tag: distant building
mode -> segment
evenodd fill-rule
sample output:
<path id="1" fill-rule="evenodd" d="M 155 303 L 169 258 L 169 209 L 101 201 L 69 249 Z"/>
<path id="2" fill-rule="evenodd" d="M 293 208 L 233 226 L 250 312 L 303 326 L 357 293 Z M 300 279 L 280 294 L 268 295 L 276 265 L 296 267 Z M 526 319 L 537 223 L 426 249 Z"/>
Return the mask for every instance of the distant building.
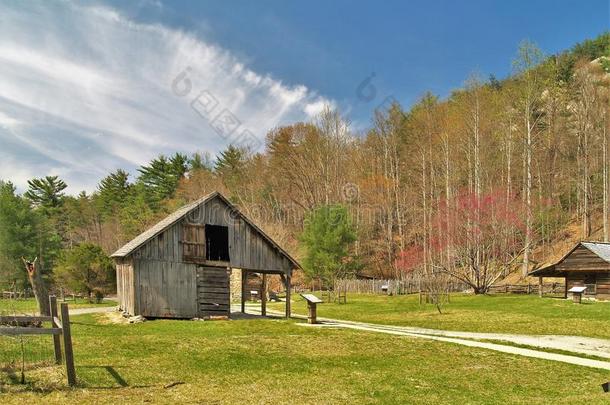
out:
<path id="1" fill-rule="evenodd" d="M 610 300 L 610 243 L 598 242 L 579 242 L 576 246 L 569 251 L 565 256 L 556 263 L 536 270 L 529 273 L 530 276 L 541 277 L 565 278 L 566 282 L 566 298 L 568 289 L 577 286 L 587 287 L 584 293 L 584 297 L 594 298 L 602 300 Z"/>
<path id="2" fill-rule="evenodd" d="M 301 267 L 292 257 L 217 191 L 181 208 L 141 234 L 112 254 L 116 264 L 117 274 L 117 291 L 120 308 L 128 314 L 149 317 L 189 318 L 198 317 L 229 316 L 231 296 L 237 293 L 241 298 L 243 312 L 244 300 L 251 295 L 251 281 L 260 279 L 259 296 L 263 312 L 266 304 L 264 291 L 268 275 L 279 275 L 286 287 L 286 315 L 290 317 L 290 283 L 293 270 Z M 261 278 L 253 278 L 253 273 L 259 273 Z"/>

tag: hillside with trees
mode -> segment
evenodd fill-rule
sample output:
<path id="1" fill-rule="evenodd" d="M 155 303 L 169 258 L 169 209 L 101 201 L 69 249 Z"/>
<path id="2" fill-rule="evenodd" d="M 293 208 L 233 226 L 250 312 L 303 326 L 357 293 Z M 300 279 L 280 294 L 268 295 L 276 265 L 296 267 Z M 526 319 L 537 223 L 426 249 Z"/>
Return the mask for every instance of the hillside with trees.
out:
<path id="1" fill-rule="evenodd" d="M 96 294 L 112 288 L 109 265 L 102 252 L 108 254 L 178 207 L 215 190 L 223 192 L 270 235 L 306 264 L 307 274 L 327 280 L 360 272 L 378 277 L 403 278 L 413 274 L 433 275 L 441 273 L 464 281 L 478 293 L 510 274 L 525 275 L 552 256 L 554 244 L 567 238 L 610 240 L 608 136 L 609 130 L 610 34 L 606 33 L 557 55 L 545 56 L 532 43 L 522 42 L 514 59 L 512 76 L 502 79 L 474 74 L 445 99 L 428 92 L 409 108 L 396 103 L 376 111 L 365 133 L 354 132 L 342 112 L 326 108 L 315 120 L 269 129 L 264 150 L 255 152 L 233 144 L 213 158 L 209 153 L 175 153 L 156 157 L 132 176 L 120 168 L 102 179 L 93 194 L 65 195 L 66 183 L 52 176 L 30 179 L 28 190 L 20 195 L 8 178 L 0 181 L 0 283 L 2 288 L 23 287 L 28 284 L 21 257 L 39 257 L 39 266 L 50 282 Z"/>

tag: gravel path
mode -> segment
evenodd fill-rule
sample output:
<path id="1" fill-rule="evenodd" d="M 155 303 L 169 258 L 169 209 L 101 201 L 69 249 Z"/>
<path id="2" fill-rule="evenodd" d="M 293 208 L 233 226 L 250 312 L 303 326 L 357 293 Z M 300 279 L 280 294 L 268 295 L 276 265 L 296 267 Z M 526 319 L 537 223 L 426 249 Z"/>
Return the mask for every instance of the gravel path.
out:
<path id="1" fill-rule="evenodd" d="M 110 306 L 108 307 L 101 307 L 81 308 L 69 309 L 70 316 L 71 315 L 80 315 L 84 314 L 101 313 L 113 312 L 117 310 L 115 306 Z"/>

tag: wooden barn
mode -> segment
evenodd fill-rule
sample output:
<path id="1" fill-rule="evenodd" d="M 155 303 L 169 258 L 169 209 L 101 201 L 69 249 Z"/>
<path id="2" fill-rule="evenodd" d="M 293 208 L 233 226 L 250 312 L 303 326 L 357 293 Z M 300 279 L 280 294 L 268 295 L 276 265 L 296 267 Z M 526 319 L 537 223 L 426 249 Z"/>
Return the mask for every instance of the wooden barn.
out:
<path id="1" fill-rule="evenodd" d="M 594 298 L 602 300 L 606 300 L 610 299 L 610 243 L 598 242 L 587 242 L 583 241 L 578 243 L 562 258 L 556 263 L 531 272 L 528 275 L 538 277 L 542 283 L 542 277 L 565 278 L 566 282 L 565 295 L 573 287 L 586 287 L 584 294 L 585 297 Z"/>
<path id="2" fill-rule="evenodd" d="M 290 316 L 290 286 L 292 271 L 301 267 L 292 257 L 217 191 L 181 208 L 135 238 L 112 254 L 116 264 L 117 276 L 117 291 L 120 308 L 128 314 L 154 318 L 184 318 L 224 316 L 230 316 L 231 291 L 238 291 L 241 299 L 241 311 L 245 310 L 246 290 L 249 273 L 259 273 L 262 284 L 261 290 L 266 291 L 267 275 L 280 275 L 286 290 L 286 316 Z M 261 293 L 261 312 L 266 315 L 266 295 Z"/>

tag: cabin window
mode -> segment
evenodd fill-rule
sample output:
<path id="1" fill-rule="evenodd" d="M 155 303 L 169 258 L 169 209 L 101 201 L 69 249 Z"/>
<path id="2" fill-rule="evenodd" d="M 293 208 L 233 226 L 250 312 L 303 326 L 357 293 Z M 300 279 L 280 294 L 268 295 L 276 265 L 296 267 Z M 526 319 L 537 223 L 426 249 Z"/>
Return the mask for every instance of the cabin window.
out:
<path id="1" fill-rule="evenodd" d="M 205 227 L 206 251 L 206 259 L 213 261 L 222 261 L 229 262 L 229 256 L 228 227 L 224 226 L 210 225 L 206 224 Z"/>
<path id="2" fill-rule="evenodd" d="M 596 295 L 596 277 L 594 273 L 593 275 L 589 275 L 585 277 L 584 282 L 585 288 L 586 286 L 585 295 Z"/>

